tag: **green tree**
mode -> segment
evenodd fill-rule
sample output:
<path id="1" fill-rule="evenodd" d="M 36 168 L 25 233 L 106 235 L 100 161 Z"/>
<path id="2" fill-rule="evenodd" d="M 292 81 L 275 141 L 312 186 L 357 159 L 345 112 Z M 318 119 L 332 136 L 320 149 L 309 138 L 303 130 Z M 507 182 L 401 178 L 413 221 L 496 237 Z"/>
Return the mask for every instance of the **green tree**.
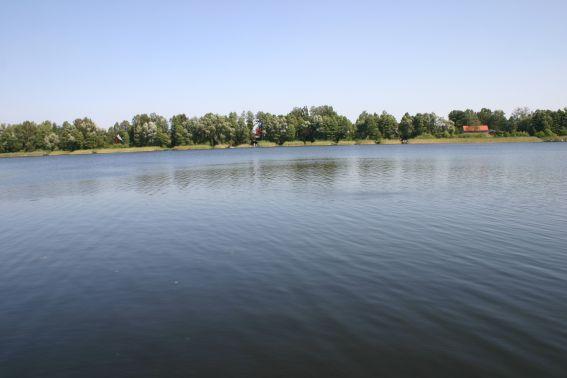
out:
<path id="1" fill-rule="evenodd" d="M 432 134 L 432 118 L 429 113 L 417 113 L 413 118 L 413 124 L 414 134 L 417 136 L 424 134 Z"/>
<path id="2" fill-rule="evenodd" d="M 330 140 L 337 142 L 342 139 L 348 138 L 352 132 L 352 124 L 346 117 L 337 115 L 316 115 L 312 117 L 314 125 L 316 125 L 317 133 L 319 135 L 324 139 Z"/>
<path id="3" fill-rule="evenodd" d="M 558 111 L 554 112 L 554 133 L 555 133 L 559 135 L 567 135 L 567 107 L 563 109 L 559 109 Z"/>
<path id="4" fill-rule="evenodd" d="M 310 116 L 309 111 L 307 107 L 301 107 L 303 108 L 295 107 L 287 116 L 287 122 L 295 129 L 297 138 L 305 143 L 309 141 L 310 142 L 314 142 L 316 133 L 315 127 Z"/>
<path id="5" fill-rule="evenodd" d="M 171 141 L 169 135 L 169 126 L 167 121 L 165 118 L 154 113 L 148 114 L 140 114 L 135 116 L 132 121 L 129 138 L 131 143 L 135 146 L 160 146 L 165 147 L 170 145 Z"/>
<path id="6" fill-rule="evenodd" d="M 464 112 L 460 110 L 454 110 L 449 113 L 449 120 L 451 120 L 454 124 L 457 130 L 462 130 L 462 126 L 466 125 L 465 116 Z"/>
<path id="7" fill-rule="evenodd" d="M 75 125 L 68 122 L 64 122 L 61 132 L 60 139 L 60 148 L 66 150 L 74 151 L 75 150 L 82 149 L 84 146 L 84 138 L 83 134 L 79 131 Z"/>
<path id="8" fill-rule="evenodd" d="M 265 134 L 266 139 L 281 145 L 287 141 L 293 140 L 295 137 L 295 131 L 294 126 L 288 123 L 286 117 L 282 115 L 275 115 L 268 113 L 259 112 L 256 117 L 260 126 Z"/>
<path id="9" fill-rule="evenodd" d="M 224 143 L 229 142 L 234 131 L 230 128 L 230 124 L 226 116 L 223 116 L 211 113 L 208 113 L 199 119 L 197 127 L 199 133 L 203 139 L 207 141 L 212 146 Z"/>
<path id="10" fill-rule="evenodd" d="M 186 128 L 188 132 L 191 142 L 195 144 L 203 144 L 209 142 L 206 135 L 204 130 L 198 118 L 193 116 L 186 121 Z"/>
<path id="11" fill-rule="evenodd" d="M 247 111 L 245 116 L 247 128 L 251 131 L 253 128 L 255 124 L 255 116 L 253 112 L 249 111 Z"/>
<path id="12" fill-rule="evenodd" d="M 553 112 L 549 110 L 536 110 L 533 114 L 531 122 L 531 126 L 529 130 L 530 134 L 535 134 L 539 132 L 543 132 L 547 135 L 553 134 L 553 132 L 556 128 L 554 123 Z"/>
<path id="13" fill-rule="evenodd" d="M 190 133 L 188 129 L 188 117 L 184 114 L 180 114 L 172 117 L 170 121 L 171 125 L 171 147 L 177 146 L 188 145 L 192 144 L 191 137 Z"/>
<path id="14" fill-rule="evenodd" d="M 506 120 L 505 113 L 501 110 L 497 110 L 493 111 L 486 108 L 482 108 L 480 112 L 477 113 L 477 117 L 481 125 L 488 125 L 490 130 L 503 131 L 507 131 L 508 123 L 507 118 Z"/>
<path id="15" fill-rule="evenodd" d="M 521 108 L 516 108 L 512 113 L 509 120 L 510 127 L 510 131 L 513 132 L 519 131 L 522 132 L 530 132 L 531 128 L 532 112 L 526 107 Z"/>
<path id="16" fill-rule="evenodd" d="M 23 150 L 23 145 L 16 132 L 15 126 L 2 125 L 0 128 L 0 152 L 17 152 Z"/>
<path id="17" fill-rule="evenodd" d="M 50 151 L 57 149 L 59 144 L 59 138 L 56 132 L 56 125 L 48 121 L 44 121 L 36 127 L 35 136 L 35 149 Z"/>
<path id="18" fill-rule="evenodd" d="M 338 115 L 335 111 L 332 106 L 327 105 L 323 105 L 321 106 L 311 107 L 310 111 L 310 115 L 313 116 L 329 116 L 333 117 Z"/>
<path id="19" fill-rule="evenodd" d="M 22 146 L 22 150 L 27 151 L 33 151 L 37 148 L 36 143 L 37 125 L 33 122 L 28 121 L 24 121 L 23 123 L 15 126 L 15 131 L 16 135 Z"/>
<path id="20" fill-rule="evenodd" d="M 387 112 L 383 111 L 378 120 L 378 128 L 382 136 L 388 139 L 396 139 L 399 137 L 398 124 L 396 118 L 392 115 L 388 114 Z"/>
<path id="21" fill-rule="evenodd" d="M 315 139 L 328 139 L 337 141 L 337 138 L 341 139 L 344 131 L 348 132 L 348 127 L 338 114 L 333 108 L 332 106 L 326 105 L 321 105 L 323 106 L 311 107 L 310 112 L 310 122 L 314 132 Z"/>
<path id="22" fill-rule="evenodd" d="M 508 120 L 505 115 L 504 111 L 500 110 L 495 110 L 492 114 L 487 123 L 486 123 L 489 127 L 491 130 L 502 131 L 508 131 L 509 126 L 508 124 Z"/>
<path id="23" fill-rule="evenodd" d="M 413 118 L 410 114 L 406 112 L 400 121 L 399 126 L 400 139 L 401 138 L 406 140 L 408 139 L 415 136 L 414 133 L 413 122 Z"/>
<path id="24" fill-rule="evenodd" d="M 450 120 L 448 120 L 442 117 L 437 116 L 435 113 L 431 113 L 430 116 L 432 120 L 432 128 L 430 133 L 438 137 L 448 137 L 454 134 L 455 130 L 454 123 Z"/>
<path id="25" fill-rule="evenodd" d="M 380 117 L 376 113 L 370 114 L 365 111 L 363 111 L 359 116 L 355 124 L 356 134 L 357 139 L 365 139 L 376 140 L 380 135 L 379 127 L 379 123 Z"/>
<path id="26" fill-rule="evenodd" d="M 490 127 L 490 122 L 493 114 L 492 110 L 491 110 L 487 108 L 483 108 L 477 113 L 477 117 L 478 119 L 480 124 L 485 125 L 489 125 Z"/>
<path id="27" fill-rule="evenodd" d="M 247 120 L 247 116 L 244 111 L 240 116 L 237 117 L 235 122 L 233 121 L 234 136 L 232 141 L 234 145 L 247 144 L 251 143 L 251 137 L 252 127 L 249 127 Z"/>
<path id="28" fill-rule="evenodd" d="M 82 119 L 77 119 L 72 123 L 75 127 L 82 135 L 82 144 L 80 148 L 91 149 L 103 147 L 105 138 L 103 131 L 97 128 L 96 124 L 92 120 L 88 118 L 84 118 Z"/>
<path id="29" fill-rule="evenodd" d="M 171 146 L 171 141 L 169 133 L 165 131 L 160 128 L 157 128 L 157 130 L 154 143 L 153 145 L 162 147 L 166 147 Z"/>

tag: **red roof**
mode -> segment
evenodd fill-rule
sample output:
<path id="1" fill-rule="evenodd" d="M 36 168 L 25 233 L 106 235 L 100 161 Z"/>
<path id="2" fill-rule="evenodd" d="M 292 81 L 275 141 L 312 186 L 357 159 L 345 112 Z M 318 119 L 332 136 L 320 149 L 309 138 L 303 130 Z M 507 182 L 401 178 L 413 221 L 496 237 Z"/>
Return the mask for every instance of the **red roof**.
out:
<path id="1" fill-rule="evenodd" d="M 463 126 L 463 132 L 488 132 L 489 130 L 488 125 L 482 125 L 478 126 Z"/>

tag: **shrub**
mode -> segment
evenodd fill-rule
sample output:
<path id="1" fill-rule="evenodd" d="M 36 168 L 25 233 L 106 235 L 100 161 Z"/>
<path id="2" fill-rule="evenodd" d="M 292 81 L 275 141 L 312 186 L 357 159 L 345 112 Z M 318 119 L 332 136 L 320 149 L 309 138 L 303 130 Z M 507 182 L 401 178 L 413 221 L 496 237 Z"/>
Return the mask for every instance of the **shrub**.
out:
<path id="1" fill-rule="evenodd" d="M 425 133 L 415 137 L 414 139 L 436 139 L 434 138 L 436 137 L 431 134 Z"/>
<path id="2" fill-rule="evenodd" d="M 537 132 L 535 135 L 536 137 L 541 138 L 553 137 L 557 135 L 550 130 L 551 129 L 546 129 L 543 131 Z"/>

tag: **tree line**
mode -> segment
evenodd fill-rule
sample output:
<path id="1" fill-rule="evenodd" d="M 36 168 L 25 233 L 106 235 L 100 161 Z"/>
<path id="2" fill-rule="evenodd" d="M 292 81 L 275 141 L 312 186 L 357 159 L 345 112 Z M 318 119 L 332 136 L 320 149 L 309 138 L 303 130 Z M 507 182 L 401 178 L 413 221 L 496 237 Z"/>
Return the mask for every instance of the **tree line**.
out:
<path id="1" fill-rule="evenodd" d="M 135 115 L 131 121 L 117 122 L 107 130 L 101 129 L 89 118 L 78 119 L 59 125 L 49 121 L 38 123 L 28 121 L 18 124 L 0 124 L 0 152 L 71 150 L 100 148 L 115 145 L 117 138 L 123 145 L 136 147 L 151 146 L 170 147 L 199 144 L 217 145 L 221 144 L 236 145 L 253 143 L 258 138 L 281 145 L 288 141 L 299 140 L 306 143 L 321 140 L 337 142 L 341 140 L 372 140 L 379 142 L 383 139 L 407 139 L 419 137 L 455 137 L 462 133 L 462 125 L 488 125 L 496 136 L 509 136 L 534 135 L 540 137 L 567 135 L 567 108 L 556 110 L 537 110 L 533 112 L 526 108 L 518 108 L 508 118 L 503 111 L 484 108 L 477 112 L 470 109 L 450 111 L 447 119 L 431 113 L 404 114 L 400 120 L 387 112 L 377 113 L 362 112 L 354 124 L 345 116 L 337 113 L 332 106 L 324 105 L 316 107 L 297 107 L 286 115 L 263 112 L 245 112 L 238 114 L 234 112 L 224 115 L 208 113 L 200 117 L 189 117 L 184 114 L 175 115 L 169 120 L 155 113 Z"/>

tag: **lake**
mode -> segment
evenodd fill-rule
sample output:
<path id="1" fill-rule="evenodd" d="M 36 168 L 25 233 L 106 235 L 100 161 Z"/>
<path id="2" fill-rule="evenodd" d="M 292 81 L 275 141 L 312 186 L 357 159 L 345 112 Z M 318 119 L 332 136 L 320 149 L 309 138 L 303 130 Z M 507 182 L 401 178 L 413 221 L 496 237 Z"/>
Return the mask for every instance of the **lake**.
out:
<path id="1" fill-rule="evenodd" d="M 242 149 L 9 159 L 0 159 L 0 377 L 230 377 L 525 376 L 566 376 L 567 364 L 567 144 L 411 145 Z"/>

